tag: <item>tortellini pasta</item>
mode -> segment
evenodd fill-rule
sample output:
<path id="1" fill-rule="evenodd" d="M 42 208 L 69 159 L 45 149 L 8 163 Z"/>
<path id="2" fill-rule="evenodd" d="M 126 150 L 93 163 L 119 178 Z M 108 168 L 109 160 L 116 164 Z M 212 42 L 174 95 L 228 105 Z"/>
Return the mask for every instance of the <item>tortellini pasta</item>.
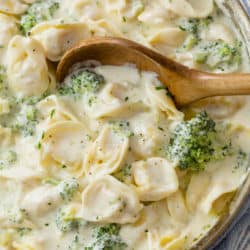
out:
<path id="1" fill-rule="evenodd" d="M 191 178 L 186 194 L 186 202 L 188 207 L 190 211 L 194 211 L 197 207 L 205 192 L 209 186 L 210 182 L 210 177 L 205 173 L 201 173 L 197 174 L 194 174 Z"/>
<path id="2" fill-rule="evenodd" d="M 21 205 L 22 209 L 24 209 L 29 213 L 36 216 L 41 216 L 47 212 L 53 210 L 61 201 L 59 191 L 55 186 L 53 189 L 47 185 L 48 186 L 42 186 L 36 189 L 35 189 L 26 195 L 23 200 Z M 49 202 L 51 205 L 47 206 Z"/>
<path id="3" fill-rule="evenodd" d="M 223 165 L 223 166 L 218 167 L 217 163 L 215 166 L 217 167 L 209 186 L 210 186 L 205 193 L 206 194 L 201 203 L 201 208 L 205 213 L 209 213 L 214 211 L 214 206 L 218 200 L 224 196 L 231 194 L 236 191 L 238 187 L 242 184 L 243 179 L 239 177 L 245 174 L 242 173 L 242 169 L 232 169 L 235 167 L 230 167 L 229 163 L 231 162 L 235 162 L 235 155 L 234 157 L 226 159 Z M 222 212 L 225 207 L 226 203 L 222 201 Z"/>
<path id="4" fill-rule="evenodd" d="M 114 25 L 111 21 L 104 19 L 99 19 L 101 20 L 94 21 L 90 21 L 86 22 L 88 23 L 89 30 L 90 28 L 91 35 L 96 36 L 112 36 L 123 37 L 123 35 L 119 28 Z"/>
<path id="5" fill-rule="evenodd" d="M 146 110 L 146 106 L 143 103 L 139 102 L 130 103 L 126 103 L 125 99 L 126 97 L 125 90 L 126 92 L 126 87 L 122 85 L 118 84 L 110 83 L 105 86 L 99 94 L 96 103 L 93 104 L 88 110 L 89 115 L 95 118 L 114 117 L 121 117 L 125 115 L 126 114 L 127 115 L 135 113 L 141 110 L 141 111 Z M 94 113 L 93 110 L 97 110 Z"/>
<path id="6" fill-rule="evenodd" d="M 168 10 L 165 5 L 165 0 L 164 2 L 160 1 L 159 2 L 155 1 L 150 1 L 144 8 L 142 13 L 138 16 L 138 20 L 149 25 L 160 26 L 162 25 L 172 18 L 175 17 L 175 14 Z"/>
<path id="7" fill-rule="evenodd" d="M 175 172 L 174 165 L 169 162 L 163 158 L 158 158 L 150 158 L 145 161 L 139 161 L 132 164 L 132 170 L 137 192 L 138 192 L 140 200 L 145 201 L 155 201 L 163 199 L 174 193 L 178 190 L 178 180 L 177 176 Z"/>
<path id="8" fill-rule="evenodd" d="M 121 235 L 126 241 L 131 249 L 137 247 L 140 249 L 152 249 L 153 246 L 157 249 L 161 249 L 164 243 L 169 242 L 174 239 L 178 236 L 178 231 L 171 224 L 171 218 L 168 212 L 167 207 L 166 200 L 155 202 L 143 207 L 140 218 L 135 222 L 136 223 L 124 225 L 121 231 Z M 161 225 L 159 227 L 158 222 L 161 221 Z M 152 240 L 152 236 L 154 236 L 154 240 Z"/>
<path id="9" fill-rule="evenodd" d="M 177 192 L 173 194 L 169 197 L 167 199 L 167 204 L 169 212 L 171 216 L 177 224 L 178 223 L 187 223 L 189 219 L 189 215 L 184 198 L 182 193 L 180 192 L 182 191 L 177 191 Z"/>
<path id="10" fill-rule="evenodd" d="M 0 0 L 0 12 L 6 13 L 9 14 L 14 14 L 16 15 L 24 13 L 28 7 L 29 6 L 22 1 L 20 0 Z M 26 2 L 28 2 L 27 0 Z"/>
<path id="11" fill-rule="evenodd" d="M 169 137 L 169 133 L 164 133 L 159 129 L 160 121 L 165 118 L 158 112 L 153 112 L 149 114 L 145 113 L 139 114 L 135 117 L 131 119 L 130 124 L 131 129 L 133 132 L 134 136 L 131 137 L 130 142 L 131 148 L 135 154 L 139 157 L 145 158 L 154 156 L 156 152 L 160 149 L 160 145 L 163 145 L 165 141 Z M 163 126 L 166 126 L 168 124 L 163 123 Z"/>
<path id="12" fill-rule="evenodd" d="M 212 13 L 214 8 L 214 1 L 212 0 L 201 1 L 199 0 L 175 0 L 171 1 L 164 1 L 167 8 L 168 9 L 180 16 L 195 18 L 201 18 L 206 17 Z"/>
<path id="13" fill-rule="evenodd" d="M 128 1 L 130 0 L 120 0 L 116 1 L 112 0 L 105 0 L 105 6 L 107 11 L 109 12 L 113 12 L 117 13 L 120 18 L 122 19 L 122 17 L 130 19 L 137 17 L 143 10 L 144 8 L 143 2 L 140 0 Z"/>
<path id="14" fill-rule="evenodd" d="M 1 98 L 0 99 L 0 115 L 9 113 L 10 111 L 10 105 L 8 101 L 8 100 Z"/>
<path id="15" fill-rule="evenodd" d="M 18 21 L 16 18 L 0 13 L 0 52 L 0 56 L 2 57 L 4 51 L 5 53 L 7 46 L 8 48 L 8 43 L 14 35 L 18 34 Z M 2 61 L 4 61 L 5 58 L 1 58 L 0 59 Z"/>
<path id="16" fill-rule="evenodd" d="M 82 21 L 86 21 L 99 19 L 102 18 L 103 14 L 101 3 L 102 2 L 97 2 L 99 3 L 98 5 L 95 1 L 89 0 L 73 0 L 75 1 L 69 0 L 65 0 L 63 5 L 62 7 L 63 11 L 69 13 L 70 16 L 73 16 L 78 18 Z"/>
<path id="17" fill-rule="evenodd" d="M 73 121 L 77 121 L 77 119 L 73 113 L 66 105 L 64 102 L 54 95 L 52 95 L 50 96 L 38 103 L 37 107 L 42 117 L 47 118 L 47 123 L 50 124 L 61 121 L 65 121 L 69 120 Z"/>
<path id="18" fill-rule="evenodd" d="M 47 63 L 45 58 L 43 49 L 39 43 L 35 40 L 31 38 L 25 38 L 21 36 L 15 36 L 10 42 L 8 47 L 7 56 L 7 71 L 9 86 L 13 92 L 23 97 L 34 95 L 41 95 L 48 89 L 50 82 Z"/>
<path id="19" fill-rule="evenodd" d="M 7 226 L 7 225 L 13 223 L 8 220 L 8 214 L 15 214 L 18 210 L 18 205 L 22 199 L 23 195 L 23 188 L 22 184 L 18 182 L 13 180 L 0 177 L 0 193 L 1 197 L 0 210 L 0 219 L 1 227 Z M 9 196 L 11 192 L 11 199 L 9 199 Z"/>
<path id="20" fill-rule="evenodd" d="M 98 222 L 119 223 L 121 224 L 132 223 L 136 221 L 142 208 L 135 191 L 126 185 L 120 182 L 113 177 L 108 175 L 103 177 L 99 178 L 94 181 L 84 190 L 82 198 L 82 215 L 85 220 L 89 221 Z"/>
<path id="21" fill-rule="evenodd" d="M 172 54 L 174 53 L 173 49 L 177 46 L 181 46 L 183 43 L 186 37 L 186 33 L 178 28 L 172 27 L 167 27 L 169 28 L 162 29 L 158 31 L 154 34 L 149 37 L 148 41 L 150 45 L 154 47 L 154 48 L 162 51 L 171 55 Z"/>
<path id="22" fill-rule="evenodd" d="M 113 173 L 118 170 L 126 157 L 129 145 L 129 141 L 127 137 L 116 133 L 110 128 L 108 126 L 103 128 L 98 137 L 91 147 L 84 161 L 84 165 L 83 167 L 86 174 L 90 177 L 94 177 Z"/>
<path id="23" fill-rule="evenodd" d="M 146 85 L 147 93 L 150 100 L 151 104 L 155 106 L 163 112 L 165 112 L 167 116 L 169 116 L 170 119 L 177 120 L 182 120 L 183 118 L 183 113 L 177 110 L 171 97 L 167 96 L 166 94 L 166 90 L 158 90 L 156 86 L 149 83 L 147 84 Z"/>
<path id="24" fill-rule="evenodd" d="M 43 47 L 47 58 L 52 61 L 59 61 L 64 52 L 75 45 L 78 42 L 82 40 L 90 37 L 90 31 L 85 23 L 61 23 L 45 22 L 34 27 L 31 31 L 31 37 L 39 41 Z"/>
<path id="25" fill-rule="evenodd" d="M 82 123 L 71 121 L 62 121 L 53 124 L 46 130 L 42 139 L 41 160 L 45 166 L 49 166 L 53 161 L 58 164 L 67 166 L 73 170 L 77 170 L 81 164 L 85 154 L 88 142 L 87 138 L 88 130 Z"/>
<path id="26" fill-rule="evenodd" d="M 0 145 L 4 147 L 9 145 L 13 142 L 12 131 L 10 128 L 5 128 L 1 126 L 0 127 Z"/>
<path id="27" fill-rule="evenodd" d="M 208 29 L 202 32 L 201 35 L 203 38 L 210 41 L 221 40 L 229 44 L 233 44 L 234 42 L 234 38 L 232 33 L 229 29 L 225 24 L 217 23 L 213 23 L 209 25 Z"/>

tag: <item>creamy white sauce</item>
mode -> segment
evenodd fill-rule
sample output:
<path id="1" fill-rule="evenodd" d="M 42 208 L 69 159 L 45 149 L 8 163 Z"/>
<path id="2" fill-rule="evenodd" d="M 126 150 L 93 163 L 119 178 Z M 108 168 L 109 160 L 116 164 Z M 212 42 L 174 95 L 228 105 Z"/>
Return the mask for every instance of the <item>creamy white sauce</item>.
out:
<path id="1" fill-rule="evenodd" d="M 228 206 L 233 195 L 240 187 L 247 175 L 250 150 L 249 97 L 218 97 L 200 101 L 181 111 L 177 110 L 171 96 L 158 80 L 156 73 L 140 71 L 133 65 L 114 66 L 108 65 L 98 65 L 87 70 L 98 76 L 93 85 L 82 86 L 75 77 L 87 68 L 78 69 L 66 78 L 62 85 L 56 84 L 54 71 L 49 61 L 58 61 L 66 50 L 79 41 L 94 36 L 113 36 L 126 37 L 141 43 L 191 67 L 214 72 L 248 72 L 249 67 L 244 48 L 227 18 L 220 12 L 213 1 L 161 0 L 154 1 L 144 0 L 106 0 L 102 1 L 76 0 L 48 1 L 30 6 L 36 1 L 7 0 L 0 2 L 0 195 L 0 250 L 100 250 L 108 246 L 115 249 L 142 250 L 176 250 L 189 249 L 208 233 Z M 179 161 L 170 158 L 166 153 L 176 129 L 185 119 L 189 119 L 204 109 L 216 123 L 217 139 L 231 149 L 224 156 L 205 164 L 204 170 L 199 171 L 183 170 Z M 103 232 L 97 237 L 95 232 L 102 226 L 114 229 L 110 238 Z M 21 19 L 22 30 L 17 28 Z"/>

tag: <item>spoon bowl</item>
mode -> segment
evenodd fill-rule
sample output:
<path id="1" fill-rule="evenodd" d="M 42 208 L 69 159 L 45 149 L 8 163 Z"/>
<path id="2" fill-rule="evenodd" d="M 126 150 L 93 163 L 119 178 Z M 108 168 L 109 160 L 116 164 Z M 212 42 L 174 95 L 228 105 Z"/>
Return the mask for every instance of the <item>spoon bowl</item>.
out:
<path id="1" fill-rule="evenodd" d="M 134 64 L 141 70 L 151 71 L 157 73 L 159 79 L 169 90 L 174 97 L 176 105 L 179 107 L 187 105 L 200 99 L 213 96 L 234 95 L 243 95 L 250 94 L 250 74 L 215 74 L 202 72 L 197 70 L 191 69 L 168 58 L 144 46 L 126 39 L 120 38 L 115 38 L 103 37 L 83 41 L 65 53 L 58 65 L 57 70 L 57 78 L 59 82 L 63 81 L 65 77 L 69 74 L 70 70 L 74 64 L 88 60 L 95 60 L 105 65 L 123 65 L 129 63 Z"/>

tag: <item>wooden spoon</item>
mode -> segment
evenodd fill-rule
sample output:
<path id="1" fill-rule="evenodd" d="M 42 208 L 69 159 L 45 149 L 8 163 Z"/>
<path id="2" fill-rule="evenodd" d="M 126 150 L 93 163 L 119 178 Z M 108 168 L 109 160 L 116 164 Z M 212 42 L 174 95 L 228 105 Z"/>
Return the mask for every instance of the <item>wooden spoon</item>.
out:
<path id="1" fill-rule="evenodd" d="M 160 81 L 167 86 L 169 90 L 175 99 L 175 103 L 180 107 L 206 97 L 229 95 L 245 95 L 250 94 L 250 74 L 215 74 L 202 72 L 197 70 L 191 69 L 176 62 L 144 46 L 126 39 L 118 38 L 107 38 L 102 37 L 83 41 L 65 53 L 58 65 L 57 70 L 57 78 L 59 82 L 63 81 L 65 77 L 69 74 L 70 70 L 75 63 L 82 62 L 88 60 L 96 60 L 105 65 L 122 65 L 128 63 L 135 64 L 139 69 L 143 70 L 156 72 Z"/>

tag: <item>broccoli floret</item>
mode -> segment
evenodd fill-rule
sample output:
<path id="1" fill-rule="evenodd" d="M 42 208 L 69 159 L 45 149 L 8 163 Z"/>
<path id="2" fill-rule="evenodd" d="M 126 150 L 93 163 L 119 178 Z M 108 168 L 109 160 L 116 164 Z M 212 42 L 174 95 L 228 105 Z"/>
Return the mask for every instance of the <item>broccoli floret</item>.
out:
<path id="1" fill-rule="evenodd" d="M 76 231 L 80 229 L 80 227 L 85 225 L 85 221 L 84 221 L 80 218 L 75 217 L 75 213 L 74 209 L 69 208 L 65 208 L 59 210 L 56 216 L 56 220 L 55 222 L 57 227 L 61 232 L 65 232 Z"/>
<path id="2" fill-rule="evenodd" d="M 180 20 L 179 28 L 184 31 L 191 33 L 197 36 L 200 34 L 198 34 L 200 30 L 205 28 L 206 27 L 213 21 L 213 17 L 209 16 L 209 17 L 202 19 L 193 18 L 187 19 L 185 18 Z"/>
<path id="3" fill-rule="evenodd" d="M 134 136 L 134 133 L 132 132 L 130 127 L 130 123 L 126 121 L 110 121 L 109 123 L 111 127 L 111 128 L 115 133 L 120 135 L 121 136 L 130 137 Z"/>
<path id="4" fill-rule="evenodd" d="M 37 23 L 38 22 L 36 18 L 33 14 L 29 13 L 28 13 L 21 18 L 20 28 L 21 32 L 25 35 L 28 34 L 28 33 Z"/>
<path id="5" fill-rule="evenodd" d="M 183 19 L 180 24 L 179 27 L 181 30 L 195 34 L 199 33 L 198 32 L 199 24 L 199 19 Z"/>
<path id="6" fill-rule="evenodd" d="M 121 182 L 130 183 L 131 183 L 132 179 L 132 175 L 131 168 L 132 168 L 131 164 L 126 164 L 120 171 L 114 174 L 114 177 L 121 181 Z"/>
<path id="7" fill-rule="evenodd" d="M 26 13 L 22 16 L 20 25 L 20 29 L 24 35 L 27 35 L 32 28 L 38 23 L 44 21 L 51 20 L 53 17 L 55 12 L 59 7 L 59 2 L 53 0 L 49 0 L 43 1 L 39 0 L 41 1 L 37 1 L 30 6 Z"/>
<path id="8" fill-rule="evenodd" d="M 11 150 L 9 150 L 1 152 L 0 157 L 0 169 L 2 169 L 6 167 L 7 166 L 14 164 L 17 160 L 17 153 L 15 151 Z"/>
<path id="9" fill-rule="evenodd" d="M 93 242 L 91 246 L 85 247 L 85 249 L 83 250 L 96 250 L 94 249 L 103 250 L 123 250 L 127 249 L 127 245 L 126 243 L 122 241 L 121 237 L 119 235 L 120 230 L 120 226 L 116 224 L 109 224 L 107 225 L 98 227 L 93 230 L 93 235 L 92 233 L 93 241 Z"/>
<path id="10" fill-rule="evenodd" d="M 198 63 L 207 65 L 210 69 L 214 69 L 218 68 L 219 69 L 224 70 L 224 66 L 239 66 L 242 60 L 241 55 L 241 49 L 242 43 L 237 41 L 236 41 L 234 45 L 227 44 L 227 43 L 221 40 L 214 41 L 210 42 L 203 41 L 200 36 L 201 31 L 205 28 L 209 26 L 209 24 L 213 21 L 213 17 L 209 17 L 205 19 L 182 19 L 179 26 L 180 29 L 189 33 L 189 34 L 181 47 L 176 50 L 180 52 L 187 50 L 190 50 L 194 48 L 194 60 Z"/>
<path id="11" fill-rule="evenodd" d="M 0 65 L 0 88 L 2 91 L 2 86 L 4 83 L 6 79 L 6 68 L 2 65 Z"/>
<path id="12" fill-rule="evenodd" d="M 16 230 L 20 237 L 21 235 L 21 237 L 25 235 L 26 235 L 32 231 L 32 229 L 27 227 L 19 227 L 17 228 L 16 229 Z"/>
<path id="13" fill-rule="evenodd" d="M 195 45 L 197 45 L 199 40 L 198 39 L 195 35 L 189 35 L 185 40 L 182 46 L 183 50 L 188 50 L 192 49 Z"/>
<path id="14" fill-rule="evenodd" d="M 168 146 L 167 153 L 170 159 L 178 161 L 180 169 L 184 170 L 187 169 L 195 171 L 203 170 L 205 168 L 205 164 L 212 160 L 216 160 L 221 158 L 225 156 L 230 149 L 229 145 L 219 146 L 216 140 L 217 138 L 216 123 L 208 116 L 206 112 L 201 112 L 192 119 L 188 121 L 183 122 L 177 126 L 170 141 L 170 145 Z"/>
<path id="15" fill-rule="evenodd" d="M 33 122 L 37 120 L 37 110 L 36 108 L 32 106 L 28 106 L 27 108 L 26 117 L 27 120 L 32 122 L 33 120 Z"/>
<path id="16" fill-rule="evenodd" d="M 76 179 L 74 177 L 73 179 L 62 181 L 59 185 L 60 191 L 60 195 L 62 199 L 62 200 L 67 201 L 71 201 L 75 195 L 79 188 L 79 185 Z"/>
<path id="17" fill-rule="evenodd" d="M 217 67 L 218 68 L 223 68 L 223 66 L 236 65 L 240 65 L 240 64 L 242 60 L 241 53 L 241 49 L 242 43 L 237 41 L 234 45 L 230 45 L 226 43 L 223 41 L 217 41 L 213 42 L 209 42 L 202 44 L 201 45 L 198 52 L 196 52 L 194 56 L 197 63 L 204 63 L 208 65 L 209 67 L 213 69 Z"/>
<path id="18" fill-rule="evenodd" d="M 80 242 L 79 237 L 77 234 L 74 238 L 73 242 L 68 246 L 68 250 L 79 250 L 83 249 L 83 243 Z"/>
<path id="19" fill-rule="evenodd" d="M 27 104 L 26 108 L 21 109 L 16 115 L 14 121 L 15 122 L 11 124 L 12 131 L 15 133 L 22 133 L 25 137 L 34 135 L 36 130 L 36 126 L 38 122 L 37 117 L 37 110 L 34 106 L 28 105 Z"/>
<path id="20" fill-rule="evenodd" d="M 14 151 L 10 150 L 5 153 L 5 157 L 4 157 L 6 162 L 10 164 L 12 164 L 16 162 L 17 160 L 17 153 Z"/>
<path id="21" fill-rule="evenodd" d="M 60 85 L 58 89 L 58 92 L 62 95 L 81 95 L 85 93 L 96 93 L 101 87 L 104 83 L 105 81 L 103 76 L 92 71 L 88 69 L 84 69 L 84 70 L 79 71 L 71 76 L 70 82 L 68 84 Z"/>

